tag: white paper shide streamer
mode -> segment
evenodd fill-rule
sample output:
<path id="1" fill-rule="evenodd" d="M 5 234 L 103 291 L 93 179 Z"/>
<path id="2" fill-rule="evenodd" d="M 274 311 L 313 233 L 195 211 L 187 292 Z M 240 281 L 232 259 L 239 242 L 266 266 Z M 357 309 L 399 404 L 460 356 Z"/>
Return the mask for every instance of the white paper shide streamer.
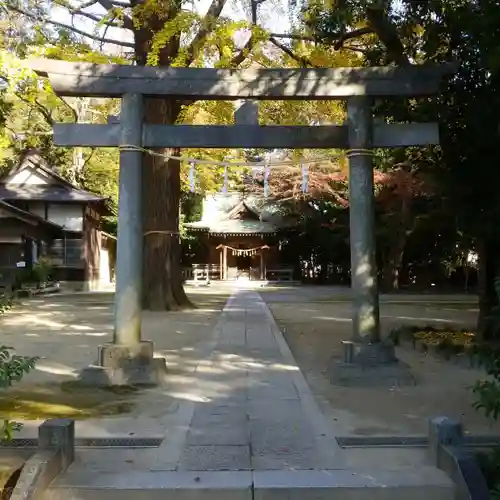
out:
<path id="1" fill-rule="evenodd" d="M 264 174 L 264 195 L 266 198 L 269 194 L 269 181 L 270 169 L 270 165 L 268 164 L 265 165 Z"/>
<path id="2" fill-rule="evenodd" d="M 305 165 L 301 165 L 302 175 L 302 191 L 303 193 L 307 193 L 308 189 L 309 179 L 309 174 L 308 167 Z"/>
<path id="3" fill-rule="evenodd" d="M 194 193 L 196 189 L 196 180 L 195 167 L 195 163 L 190 162 L 189 175 L 189 183 L 190 193 Z"/>
<path id="4" fill-rule="evenodd" d="M 223 192 L 226 193 L 228 192 L 228 167 L 226 164 L 224 167 L 224 179 L 223 188 Z"/>

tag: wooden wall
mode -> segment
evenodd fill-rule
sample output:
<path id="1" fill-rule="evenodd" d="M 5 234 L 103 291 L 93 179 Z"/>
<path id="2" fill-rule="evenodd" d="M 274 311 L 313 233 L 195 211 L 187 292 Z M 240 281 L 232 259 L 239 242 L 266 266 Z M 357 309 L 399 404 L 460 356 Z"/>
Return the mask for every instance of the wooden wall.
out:
<path id="1" fill-rule="evenodd" d="M 99 283 L 101 256 L 101 232 L 99 228 L 100 222 L 100 214 L 91 207 L 89 205 L 85 210 L 83 224 L 83 256 L 85 269 L 84 276 L 84 280 L 89 288 L 93 289 L 97 287 Z"/>

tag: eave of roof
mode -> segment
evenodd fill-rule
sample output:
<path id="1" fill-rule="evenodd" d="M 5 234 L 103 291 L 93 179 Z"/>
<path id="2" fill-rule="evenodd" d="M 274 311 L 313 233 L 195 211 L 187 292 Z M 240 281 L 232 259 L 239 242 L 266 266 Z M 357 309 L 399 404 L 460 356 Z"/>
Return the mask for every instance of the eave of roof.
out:
<path id="1" fill-rule="evenodd" d="M 16 218 L 23 221 L 33 225 L 42 225 L 50 227 L 52 229 L 59 231 L 63 231 L 64 229 L 62 226 L 51 221 L 49 221 L 31 212 L 23 210 L 0 199 L 0 207 L 10 213 Z"/>
<path id="2" fill-rule="evenodd" d="M 4 184 L 0 184 L 0 199 L 7 200 L 21 200 L 26 201 L 30 200 L 37 201 L 60 202 L 73 203 L 88 203 L 92 202 L 97 203 L 104 202 L 106 199 L 83 190 L 75 189 L 77 188 L 68 189 L 62 186 L 54 185 L 40 185 L 36 184 L 19 186 Z"/>
<path id="3" fill-rule="evenodd" d="M 0 199 L 9 200 L 35 200 L 39 201 L 64 202 L 97 203 L 104 204 L 110 198 L 100 196 L 85 190 L 79 188 L 64 178 L 48 166 L 40 151 L 33 149 L 25 152 L 19 163 L 8 172 L 0 178 Z M 25 168 L 30 168 L 41 171 L 46 175 L 54 180 L 56 184 L 25 184 L 19 185 L 13 184 L 9 184 L 8 179 Z"/>
<path id="4" fill-rule="evenodd" d="M 210 234 L 245 235 L 249 236 L 261 234 L 273 234 L 277 232 L 278 228 L 273 224 L 257 220 L 231 219 L 228 220 L 216 221 L 208 223 L 203 221 L 200 221 L 192 223 L 187 223 L 186 226 L 189 230 L 207 232 Z"/>

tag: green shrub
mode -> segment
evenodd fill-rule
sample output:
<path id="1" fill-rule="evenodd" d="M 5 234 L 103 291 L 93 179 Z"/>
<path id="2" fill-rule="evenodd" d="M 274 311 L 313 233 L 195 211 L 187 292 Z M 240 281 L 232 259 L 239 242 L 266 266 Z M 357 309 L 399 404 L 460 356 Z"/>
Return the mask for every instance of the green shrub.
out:
<path id="1" fill-rule="evenodd" d="M 37 282 L 41 283 L 48 282 L 53 272 L 53 265 L 50 259 L 42 255 L 37 261 L 33 268 L 33 272 Z"/>
<path id="2" fill-rule="evenodd" d="M 0 389 L 8 389 L 16 382 L 20 381 L 24 375 L 28 373 L 33 369 L 38 358 L 34 357 L 29 357 L 17 355 L 13 349 L 6 346 L 0 345 Z M 14 431 L 21 429 L 21 424 L 4 419 L 0 431 L 0 440 L 10 440 Z"/>
<path id="3" fill-rule="evenodd" d="M 487 417 L 497 421 L 500 417 L 500 347 L 497 345 L 482 345 L 476 347 L 476 352 L 479 363 L 485 370 L 487 377 L 477 382 L 473 387 L 473 391 L 477 396 L 477 400 L 472 404 L 476 409 L 483 412 Z M 480 464 L 491 491 L 491 496 L 493 500 L 500 500 L 500 447 L 482 457 Z M 491 314 L 487 319 L 489 323 L 488 327 L 497 339 L 500 332 L 500 278 L 495 279 L 495 287 L 498 300 L 497 306 L 493 308 Z"/>
<path id="4" fill-rule="evenodd" d="M 500 449 L 498 448 L 490 452 L 481 452 L 476 455 L 481 469 L 483 473 L 491 493 L 491 500 L 500 500 L 500 483 L 498 480 L 498 476 L 500 468 Z"/>
<path id="5" fill-rule="evenodd" d="M 13 298 L 10 296 L 4 296 L 0 298 L 0 314 L 2 314 L 6 312 L 12 308 L 13 304 Z"/>
<path id="6" fill-rule="evenodd" d="M 476 409 L 484 412 L 486 416 L 494 420 L 498 420 L 500 416 L 500 348 L 491 346 L 482 346 L 477 348 L 477 353 L 480 365 L 486 370 L 487 378 L 477 381 L 473 388 L 473 392 L 477 395 L 477 399 L 473 405 Z"/>

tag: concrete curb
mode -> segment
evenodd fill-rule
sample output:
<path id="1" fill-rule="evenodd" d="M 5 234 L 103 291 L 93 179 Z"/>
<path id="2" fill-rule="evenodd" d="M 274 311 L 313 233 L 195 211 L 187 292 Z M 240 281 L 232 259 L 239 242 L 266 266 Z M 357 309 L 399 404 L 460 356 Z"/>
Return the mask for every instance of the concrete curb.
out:
<path id="1" fill-rule="evenodd" d="M 329 500 L 333 498 L 341 500 L 359 499 L 410 500 L 454 500 L 454 485 L 444 472 L 431 467 L 397 469 L 390 471 L 332 470 L 261 471 L 181 472 L 158 471 L 136 472 L 126 474 L 97 474 L 92 478 L 82 478 L 81 484 L 73 480 L 70 486 L 60 482 L 48 490 L 48 498 L 52 500 L 129 500 L 232 500 Z"/>

